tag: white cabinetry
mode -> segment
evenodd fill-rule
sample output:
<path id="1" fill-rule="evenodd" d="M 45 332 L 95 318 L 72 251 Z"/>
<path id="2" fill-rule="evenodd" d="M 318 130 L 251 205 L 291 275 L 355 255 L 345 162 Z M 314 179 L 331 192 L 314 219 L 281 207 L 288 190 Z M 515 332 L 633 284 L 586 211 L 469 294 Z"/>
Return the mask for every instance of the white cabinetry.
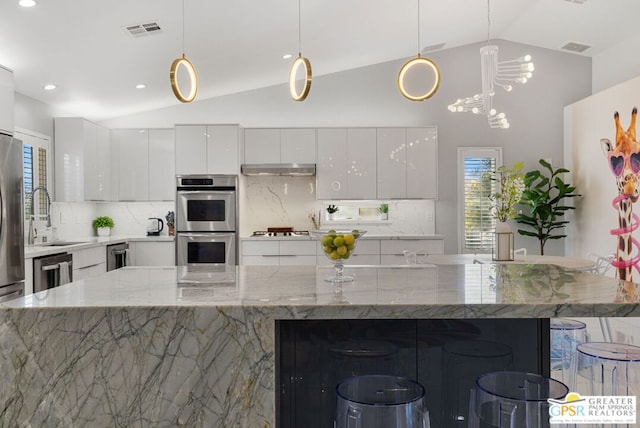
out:
<path id="1" fill-rule="evenodd" d="M 376 199 L 376 128 L 325 128 L 318 130 L 317 199 Z"/>
<path id="2" fill-rule="evenodd" d="M 179 175 L 194 174 L 224 174 L 235 175 L 239 174 L 239 147 L 240 129 L 238 125 L 175 125 L 175 173 Z"/>
<path id="3" fill-rule="evenodd" d="M 149 129 L 149 194 L 148 199 L 152 201 L 171 201 L 175 199 L 175 171 L 174 148 L 175 144 L 174 133 L 173 129 Z"/>
<path id="4" fill-rule="evenodd" d="M 12 135 L 14 134 L 14 99 L 15 95 L 14 88 L 14 80 L 12 71 L 1 66 L 0 67 L 0 133 Z"/>
<path id="5" fill-rule="evenodd" d="M 174 137 L 172 129 L 117 129 L 110 132 L 115 153 L 114 174 L 117 178 L 117 193 L 113 199 L 123 201 L 144 201 L 175 200 L 175 178 Z"/>
<path id="6" fill-rule="evenodd" d="M 72 252 L 73 261 L 72 268 L 72 279 L 75 281 L 98 276 L 106 272 L 106 250 L 104 246 L 91 247 L 93 248 L 76 250 Z"/>
<path id="7" fill-rule="evenodd" d="M 270 163 L 277 164 L 281 163 L 285 164 L 292 163 L 316 163 L 316 128 L 250 128 L 244 130 L 244 163 L 249 164 L 266 164 Z"/>
<path id="8" fill-rule="evenodd" d="M 111 169 L 110 158 L 109 130 L 82 118 L 56 118 L 54 123 L 55 171 L 55 200 L 65 202 L 81 202 L 85 200 L 109 200 L 111 196 L 110 175 Z"/>
<path id="9" fill-rule="evenodd" d="M 151 241 L 147 242 L 141 241 L 129 241 L 129 264 L 132 266 L 175 266 L 175 241 Z"/>
<path id="10" fill-rule="evenodd" d="M 435 127 L 429 128 L 378 128 L 377 133 L 377 199 L 437 199 L 437 131 Z"/>
<path id="11" fill-rule="evenodd" d="M 430 239 L 426 240 L 418 239 L 392 239 L 385 240 L 381 246 L 380 264 L 385 265 L 400 265 L 407 264 L 404 250 L 417 253 L 418 263 L 422 257 L 429 255 L 439 255 L 444 254 L 444 241 L 441 239 Z"/>
<path id="12" fill-rule="evenodd" d="M 242 241 L 241 264 L 246 265 L 316 265 L 316 249 L 317 243 L 315 240 L 311 241 L 280 240 L 258 241 L 250 241 L 246 240 Z"/>
<path id="13" fill-rule="evenodd" d="M 144 201 L 149 200 L 149 153 L 148 130 L 144 129 L 120 129 L 112 131 L 113 140 L 116 148 L 117 158 L 117 164 L 118 188 L 117 199 L 120 201 Z"/>

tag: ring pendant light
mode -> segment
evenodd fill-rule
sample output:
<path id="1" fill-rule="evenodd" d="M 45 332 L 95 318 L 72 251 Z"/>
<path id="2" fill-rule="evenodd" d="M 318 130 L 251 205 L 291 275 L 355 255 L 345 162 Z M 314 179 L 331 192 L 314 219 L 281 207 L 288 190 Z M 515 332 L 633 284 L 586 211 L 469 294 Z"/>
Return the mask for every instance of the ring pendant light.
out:
<path id="1" fill-rule="evenodd" d="M 401 69 L 398 75 L 397 83 L 400 93 L 406 98 L 412 101 L 423 101 L 433 96 L 439 88 L 440 80 L 440 72 L 438 67 L 434 61 L 428 58 L 422 57 L 420 54 L 420 0 L 417 0 L 418 15 L 418 33 L 417 31 L 418 52 L 417 56 L 406 62 Z M 434 83 L 427 91 L 421 94 L 413 94 L 408 91 L 405 84 L 405 78 L 410 69 L 421 66 L 426 66 L 430 68 L 434 75 Z"/>
<path id="2" fill-rule="evenodd" d="M 197 74 L 194 66 L 186 57 L 184 53 L 184 34 L 185 30 L 184 21 L 184 0 L 182 2 L 182 36 L 183 52 L 182 57 L 175 59 L 172 63 L 170 69 L 170 80 L 173 93 L 180 102 L 187 103 L 191 102 L 196 98 L 198 84 L 197 79 Z M 180 88 L 178 81 L 178 72 L 181 66 L 185 68 L 189 77 L 190 89 L 186 96 Z"/>
<path id="3" fill-rule="evenodd" d="M 312 79 L 312 71 L 310 61 L 301 55 L 301 23 L 300 0 L 298 0 L 298 42 L 299 52 L 297 57 L 292 64 L 289 75 L 289 87 L 292 98 L 296 101 L 304 101 L 308 95 L 310 90 Z M 299 92 L 296 86 L 296 77 L 301 66 L 303 67 L 304 73 L 304 81 L 302 89 Z"/>

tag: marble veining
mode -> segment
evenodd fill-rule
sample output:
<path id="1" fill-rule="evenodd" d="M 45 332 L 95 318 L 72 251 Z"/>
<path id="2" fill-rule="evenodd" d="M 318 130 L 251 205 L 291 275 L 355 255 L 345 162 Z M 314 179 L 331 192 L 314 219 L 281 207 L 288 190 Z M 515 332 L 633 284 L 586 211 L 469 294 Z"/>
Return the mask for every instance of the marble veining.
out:
<path id="1" fill-rule="evenodd" d="M 640 316 L 640 308 L 637 285 L 549 265 L 423 265 L 398 267 L 348 267 L 357 278 L 353 283 L 336 285 L 323 281 L 331 268 L 299 266 L 243 266 L 230 269 L 130 268 L 116 270 L 99 277 L 76 282 L 0 305 L 0 369 L 3 375 L 0 391 L 0 426 L 34 426 L 199 427 L 224 426 L 260 428 L 275 426 L 275 319 L 496 318 L 570 316 Z"/>

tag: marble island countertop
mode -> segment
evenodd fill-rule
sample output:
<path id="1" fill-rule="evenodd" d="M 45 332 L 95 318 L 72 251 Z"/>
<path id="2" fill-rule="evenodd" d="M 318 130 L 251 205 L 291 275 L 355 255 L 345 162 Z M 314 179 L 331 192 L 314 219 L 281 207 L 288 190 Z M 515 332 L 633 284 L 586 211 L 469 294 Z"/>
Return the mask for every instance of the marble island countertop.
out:
<path id="1" fill-rule="evenodd" d="M 340 317 L 347 313 L 357 317 L 445 317 L 452 318 L 517 317 L 540 318 L 562 316 L 640 316 L 638 285 L 551 265 L 535 264 L 468 264 L 461 265 L 347 266 L 345 271 L 356 276 L 353 283 L 336 284 L 324 281 L 332 272 L 332 267 L 310 266 L 239 266 L 214 270 L 179 267 L 131 267 L 113 271 L 101 276 L 80 281 L 4 303 L 3 307 L 21 308 L 110 307 L 157 307 L 174 306 L 257 307 L 265 311 L 276 308 L 285 310 L 288 318 Z"/>
<path id="2" fill-rule="evenodd" d="M 423 234 L 393 234 L 371 233 L 368 232 L 359 239 L 368 240 L 376 239 L 395 240 L 440 240 L 444 239 L 444 235 L 432 234 L 427 235 Z M 279 236 L 275 237 L 267 236 L 250 236 L 240 237 L 240 241 L 250 241 L 257 240 L 255 241 L 278 240 L 316 240 L 317 238 L 312 235 L 300 235 L 296 236 Z M 349 230 L 348 228 L 338 230 Z"/>
<path id="3" fill-rule="evenodd" d="M 551 265 L 511 264 L 473 264 L 469 265 L 421 265 L 398 267 L 368 266 L 346 268 L 357 280 L 340 285 L 324 282 L 332 267 L 298 266 L 242 266 L 226 271 L 212 272 L 174 268 L 122 268 L 94 278 L 74 282 L 0 305 L 0 372 L 4 374 L 0 392 L 1 426 L 161 426 L 274 428 L 276 424 L 276 388 L 277 321 L 296 319 L 410 319 L 491 318 L 497 323 L 509 323 L 511 318 L 544 318 L 558 316 L 640 316 L 638 285 Z"/>

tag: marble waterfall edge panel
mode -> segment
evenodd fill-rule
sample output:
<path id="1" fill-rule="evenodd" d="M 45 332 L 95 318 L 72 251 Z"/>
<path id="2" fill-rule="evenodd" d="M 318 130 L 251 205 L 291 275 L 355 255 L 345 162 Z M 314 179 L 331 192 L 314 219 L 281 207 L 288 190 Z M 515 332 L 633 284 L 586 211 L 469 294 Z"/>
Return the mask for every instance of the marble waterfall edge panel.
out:
<path id="1" fill-rule="evenodd" d="M 0 333 L 4 343 L 0 351 L 0 369 L 4 375 L 0 387 L 1 404 L 0 426 L 56 426 L 75 427 L 98 426 L 154 427 L 173 426 L 205 427 L 212 426 L 263 427 L 274 426 L 274 322 L 255 308 L 148 308 L 131 307 L 127 308 L 39 309 L 13 309 L 0 311 Z"/>

